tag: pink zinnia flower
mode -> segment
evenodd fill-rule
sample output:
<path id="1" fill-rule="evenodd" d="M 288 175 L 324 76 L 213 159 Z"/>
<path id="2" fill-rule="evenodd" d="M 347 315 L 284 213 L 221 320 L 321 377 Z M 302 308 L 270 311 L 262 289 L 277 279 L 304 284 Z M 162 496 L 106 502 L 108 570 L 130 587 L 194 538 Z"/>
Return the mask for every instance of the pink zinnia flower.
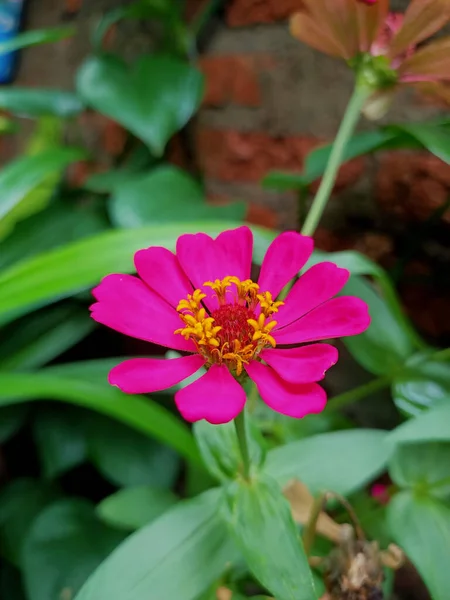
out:
<path id="1" fill-rule="evenodd" d="M 450 19 L 450 0 L 412 0 L 405 14 L 389 13 L 389 0 L 379 0 L 375 2 L 368 0 L 304 0 L 305 11 L 295 14 L 291 21 L 291 31 L 294 37 L 327 54 L 347 60 L 356 68 L 362 64 L 355 59 L 365 54 L 374 57 L 373 63 L 365 62 L 364 67 L 378 82 L 375 86 L 379 90 L 388 91 L 393 94 L 397 85 L 413 85 L 429 93 L 440 94 L 441 87 L 440 83 L 450 80 L 450 37 L 445 37 L 432 42 L 416 50 L 416 46 L 440 30 Z M 383 99 L 385 104 L 389 100 L 385 95 Z"/>
<path id="2" fill-rule="evenodd" d="M 321 411 L 327 402 L 325 392 L 316 382 L 323 378 L 327 369 L 336 363 L 338 355 L 334 346 L 309 342 L 362 333 L 370 322 L 366 304 L 356 297 L 334 297 L 347 282 L 349 272 L 329 262 L 320 263 L 307 270 L 294 285 L 283 303 L 275 300 L 285 285 L 302 269 L 313 251 L 312 239 L 291 231 L 281 234 L 271 244 L 263 261 L 258 284 L 250 279 L 253 237 L 248 226 L 220 233 L 215 240 L 203 233 L 183 235 L 177 240 L 176 255 L 163 247 L 152 247 L 136 252 L 135 263 L 138 276 L 110 274 L 92 291 L 97 301 L 92 307 L 92 317 L 97 321 L 127 335 L 188 353 L 181 358 L 166 360 L 138 358 L 125 361 L 110 371 L 109 382 L 127 393 L 147 393 L 167 388 L 182 381 L 204 367 L 207 373 L 176 393 L 175 402 L 183 417 L 191 422 L 203 419 L 216 424 L 228 422 L 241 412 L 247 400 L 241 384 L 248 376 L 255 382 L 262 398 L 273 410 L 298 418 Z"/>

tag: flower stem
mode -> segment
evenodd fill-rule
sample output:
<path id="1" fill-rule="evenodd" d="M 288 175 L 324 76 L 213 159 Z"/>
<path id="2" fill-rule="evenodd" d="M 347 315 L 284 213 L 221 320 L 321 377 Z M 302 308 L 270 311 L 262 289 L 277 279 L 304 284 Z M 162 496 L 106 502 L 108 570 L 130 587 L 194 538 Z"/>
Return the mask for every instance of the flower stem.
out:
<path id="1" fill-rule="evenodd" d="M 351 97 L 337 135 L 320 185 L 311 207 L 301 230 L 302 234 L 312 236 L 317 227 L 325 209 L 335 183 L 339 168 L 343 162 L 344 152 L 347 145 L 359 119 L 361 110 L 370 92 L 368 88 L 357 84 Z"/>
<path id="2" fill-rule="evenodd" d="M 389 386 L 392 380 L 392 376 L 390 374 L 389 376 L 385 376 L 374 379 L 365 384 L 331 398 L 326 410 L 330 411 L 335 411 L 364 398 L 369 395 Z"/>
<path id="3" fill-rule="evenodd" d="M 250 472 L 250 458 L 249 453 L 246 433 L 245 414 L 245 410 L 242 410 L 240 414 L 234 419 L 235 428 L 242 458 L 244 475 L 245 479 L 249 480 Z"/>

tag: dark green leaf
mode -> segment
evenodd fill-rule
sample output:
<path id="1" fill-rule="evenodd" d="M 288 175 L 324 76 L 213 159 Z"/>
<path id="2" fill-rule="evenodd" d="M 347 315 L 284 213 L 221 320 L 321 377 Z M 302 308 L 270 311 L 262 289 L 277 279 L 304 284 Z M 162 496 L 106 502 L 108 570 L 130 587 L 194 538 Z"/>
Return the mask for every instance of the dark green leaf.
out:
<path id="1" fill-rule="evenodd" d="M 290 508 L 280 489 L 274 481 L 253 479 L 250 483 L 238 480 L 231 484 L 227 491 L 227 520 L 234 538 L 245 559 L 250 570 L 263 586 L 269 590 L 278 600 L 317 600 L 312 575 L 298 533 L 297 528 L 292 519 Z"/>
<path id="2" fill-rule="evenodd" d="M 0 43 L 0 54 L 14 51 L 19 49 L 42 44 L 55 42 L 72 36 L 75 32 L 75 28 L 66 26 L 64 27 L 59 27 L 29 31 L 22 33 Z"/>
<path id="3" fill-rule="evenodd" d="M 83 463 L 87 457 L 87 445 L 81 421 L 73 410 L 59 408 L 40 408 L 35 417 L 33 424 L 33 432 L 44 476 L 48 478 L 54 478 Z"/>
<path id="4" fill-rule="evenodd" d="M 24 541 L 30 527 L 37 516 L 45 506 L 57 499 L 58 493 L 54 487 L 41 482 L 30 479 L 18 479 L 3 488 L 0 494 L 0 548 L 3 555 L 16 565 L 20 565 Z"/>
<path id="5" fill-rule="evenodd" d="M 192 500 L 181 502 L 152 523 L 141 529 L 122 544 L 100 567 L 88 581 L 77 596 L 75 600 L 141 600 L 145 598 L 187 600 L 194 600 L 224 573 L 230 561 L 235 559 L 235 549 L 230 545 L 225 527 L 218 515 L 219 490 L 212 490 Z"/>
<path id="6" fill-rule="evenodd" d="M 242 467 L 242 460 L 237 438 L 234 422 L 218 425 L 213 425 L 204 420 L 194 423 L 194 433 L 205 464 L 211 474 L 220 481 L 225 482 L 230 479 L 234 479 Z M 265 458 L 264 441 L 258 430 L 246 419 L 247 438 L 252 467 L 257 468 L 261 466 Z"/>
<path id="7" fill-rule="evenodd" d="M 410 416 L 415 416 L 434 406 L 449 402 L 450 394 L 450 363 L 447 361 L 430 359 L 426 353 L 415 355 L 409 360 L 399 376 L 394 380 L 392 388 L 393 397 L 397 407 Z"/>
<path id="8" fill-rule="evenodd" d="M 14 266 L 0 274 L 0 284 L 2 292 L 0 299 L 0 324 L 3 324 L 37 307 L 71 295 L 98 283 L 102 277 L 111 272 L 134 272 L 133 255 L 138 249 L 158 244 L 175 250 L 176 238 L 185 233 L 196 233 L 200 231 L 216 236 L 223 230 L 239 226 L 238 222 L 200 221 L 195 222 L 150 226 L 140 229 L 111 231 L 88 239 L 69 244 L 63 248 L 45 253 Z M 274 235 L 264 231 L 265 240 L 270 239 Z"/>
<path id="9" fill-rule="evenodd" d="M 22 157 L 8 164 L 0 173 L 0 219 L 3 218 L 16 207 L 21 200 L 48 177 L 60 171 L 70 164 L 85 157 L 84 151 L 74 148 L 62 147 L 58 149 L 45 151 L 35 155 Z"/>
<path id="10" fill-rule="evenodd" d="M 104 525 L 96 517 L 93 507 L 85 500 L 66 499 L 50 506 L 41 513 L 33 524 L 28 534 L 24 545 L 22 566 L 29 600 L 55 600 L 66 597 L 72 598 L 95 569 L 123 539 L 123 534 Z"/>
<path id="11" fill-rule="evenodd" d="M 439 502 L 430 498 L 415 496 L 408 492 L 402 492 L 393 498 L 388 507 L 389 525 L 396 542 L 405 552 L 420 573 L 429 590 L 433 600 L 447 600 L 450 587 L 450 571 L 448 567 L 448 557 L 450 553 L 450 509 Z"/>
<path id="12" fill-rule="evenodd" d="M 27 600 L 24 591 L 20 571 L 8 563 L 4 562 L 0 568 L 0 597 L 6 600 Z"/>
<path id="13" fill-rule="evenodd" d="M 88 435 L 89 456 L 94 463 L 104 476 L 117 485 L 128 487 L 142 485 L 149 485 L 157 487 L 168 488 L 173 487 L 179 471 L 179 460 L 177 454 L 170 448 L 159 444 L 147 436 L 121 424 L 105 418 L 89 416 L 87 429 Z"/>
<path id="14" fill-rule="evenodd" d="M 87 311 L 71 306 L 58 306 L 48 310 L 35 313 L 15 323 L 4 329 L 0 346 L 0 370 L 28 370 L 41 366 L 55 358 L 80 341 L 93 330 L 95 324 L 89 317 Z"/>
<path id="15" fill-rule="evenodd" d="M 138 486 L 120 490 L 104 499 L 96 508 L 97 515 L 106 523 L 115 527 L 127 530 L 131 530 L 138 529 L 158 518 L 171 507 L 177 503 L 178 499 L 173 492 L 148 486 Z"/>
<path id="16" fill-rule="evenodd" d="M 450 132 L 442 127 L 439 127 L 430 123 L 412 123 L 395 126 L 395 128 L 410 135 L 418 141 L 426 149 L 446 163 L 450 163 Z"/>
<path id="17" fill-rule="evenodd" d="M 391 452 L 389 445 L 385 443 L 386 432 L 379 430 L 359 429 L 321 434 L 271 450 L 267 455 L 266 468 L 267 472 L 283 486 L 292 478 L 300 479 L 315 494 L 325 490 L 330 490 L 346 496 L 356 491 L 372 480 L 385 469 Z"/>
<path id="18" fill-rule="evenodd" d="M 193 439 L 187 427 L 168 411 L 148 398 L 124 394 L 101 379 L 94 382 L 82 378 L 80 372 L 77 378 L 66 377 L 49 367 L 36 373 L 0 373 L 0 406 L 40 399 L 62 401 L 85 407 L 103 414 L 122 422 L 172 447 L 189 460 L 201 465 L 201 461 Z"/>
<path id="19" fill-rule="evenodd" d="M 387 436 L 387 442 L 396 445 L 406 443 L 428 442 L 432 441 L 437 442 L 450 442 L 450 394 L 448 400 L 445 404 L 440 405 L 425 412 L 414 418 L 409 420 L 398 427 Z"/>
<path id="20" fill-rule="evenodd" d="M 166 165 L 158 167 L 143 175 L 135 176 L 133 180 L 128 179 L 116 185 L 110 203 L 110 215 L 114 224 L 121 227 L 139 227 L 147 224 L 191 220 L 194 215 L 196 219 L 230 219 L 243 220 L 247 206 L 243 203 L 235 203 L 224 206 L 213 206 L 206 203 L 204 191 L 198 183 L 187 174 L 175 167 Z"/>
<path id="21" fill-rule="evenodd" d="M 378 294 L 370 283 L 353 275 L 341 294 L 352 295 L 363 299 L 368 305 L 371 318 L 371 325 L 365 332 L 359 335 L 347 338 L 343 341 L 357 362 L 370 372 L 378 375 L 390 373 L 404 364 L 406 360 L 414 351 L 408 332 L 404 330 L 401 323 L 399 323 L 386 301 Z"/>
<path id="22" fill-rule="evenodd" d="M 19 431 L 26 419 L 28 412 L 28 406 L 24 404 L 22 405 L 5 406 L 0 408 L 0 444 L 4 443 Z"/>
<path id="23" fill-rule="evenodd" d="M 401 444 L 396 447 L 391 459 L 389 468 L 390 476 L 396 484 L 403 488 L 410 488 L 424 494 L 441 498 L 450 497 L 450 443 L 428 442 L 430 443 L 419 443 Z"/>
<path id="24" fill-rule="evenodd" d="M 61 117 L 71 117 L 81 112 L 84 108 L 82 103 L 76 95 L 70 92 L 50 89 L 20 88 L 16 87 L 0 87 L 0 107 L 16 115 L 25 116 L 36 117 L 48 115 L 55 115 Z"/>
<path id="25" fill-rule="evenodd" d="M 203 93 L 203 78 L 199 71 L 183 62 L 171 57 L 153 55 L 141 57 L 131 68 L 115 56 L 101 56 L 88 58 L 77 74 L 77 88 L 80 95 L 86 103 L 123 125 L 148 145 L 155 155 L 161 156 L 170 137 L 187 123 L 198 107 Z"/>

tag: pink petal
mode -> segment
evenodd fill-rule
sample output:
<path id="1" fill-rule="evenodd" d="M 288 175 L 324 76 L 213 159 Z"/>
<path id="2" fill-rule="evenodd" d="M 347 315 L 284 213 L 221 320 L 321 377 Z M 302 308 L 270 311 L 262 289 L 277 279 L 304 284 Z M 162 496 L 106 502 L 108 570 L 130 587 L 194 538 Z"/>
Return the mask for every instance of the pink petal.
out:
<path id="1" fill-rule="evenodd" d="M 175 402 L 183 418 L 190 422 L 193 422 L 204 419 L 213 424 L 221 424 L 231 421 L 243 410 L 246 400 L 246 395 L 242 387 L 233 377 L 224 365 L 212 365 L 206 374 L 175 394 Z"/>
<path id="2" fill-rule="evenodd" d="M 345 53 L 335 41 L 334 39 L 324 32 L 318 23 L 306 13 L 299 12 L 293 15 L 290 21 L 290 29 L 291 35 L 302 42 L 319 51 L 337 58 L 345 58 Z"/>
<path id="3" fill-rule="evenodd" d="M 368 328 L 370 321 L 367 304 L 359 298 L 348 296 L 343 296 L 329 300 L 303 317 L 281 329 L 272 331 L 277 344 L 295 344 L 313 341 L 360 334 Z"/>
<path id="4" fill-rule="evenodd" d="M 394 58 L 406 51 L 411 47 L 430 37 L 444 26 L 450 20 L 450 6 L 448 0 L 412 0 L 405 14 L 403 26 L 393 39 L 389 53 L 390 57 Z"/>
<path id="5" fill-rule="evenodd" d="M 314 383 L 302 384 L 293 384 L 282 380 L 271 367 L 261 364 L 255 360 L 245 367 L 248 374 L 255 383 L 261 397 L 266 404 L 275 411 L 288 416 L 296 418 L 302 418 L 309 414 L 321 412 L 325 407 L 327 398 L 324 390 L 318 385 Z"/>
<path id="6" fill-rule="evenodd" d="M 375 41 L 387 17 L 389 10 L 389 0 L 376 0 L 371 6 L 360 2 L 356 3 L 358 21 L 359 25 L 359 48 L 361 52 L 366 52 L 370 51 L 372 45 Z"/>
<path id="7" fill-rule="evenodd" d="M 261 292 L 270 291 L 274 299 L 280 292 L 291 279 L 296 276 L 309 258 L 313 249 L 313 239 L 292 231 L 281 234 L 272 242 L 268 249 L 263 261 L 258 282 Z"/>
<path id="8" fill-rule="evenodd" d="M 204 358 L 199 355 L 191 355 L 189 356 L 167 360 L 144 358 L 139 358 L 127 360 L 113 368 L 109 374 L 108 380 L 110 384 L 118 387 L 124 392 L 130 394 L 139 394 L 152 392 L 166 389 L 182 381 L 193 374 L 203 366 L 205 362 Z"/>
<path id="9" fill-rule="evenodd" d="M 324 262 L 315 265 L 302 274 L 289 293 L 283 306 L 279 308 L 279 312 L 274 315 L 274 318 L 277 322 L 277 329 L 286 325 L 296 320 L 324 302 L 328 300 L 340 292 L 349 279 L 350 272 L 330 262 Z"/>
<path id="10" fill-rule="evenodd" d="M 92 316 L 94 320 L 126 335 L 178 350 L 194 352 L 196 347 L 192 341 L 187 341 L 179 334 L 174 334 L 175 330 L 183 327 L 183 323 L 175 310 L 157 294 L 138 278 L 130 275 L 112 274 L 104 278 L 98 286 L 92 292 L 98 302 L 91 306 Z"/>
<path id="11" fill-rule="evenodd" d="M 450 80 L 450 36 L 437 40 L 427 45 L 420 49 L 402 63 L 399 69 L 401 81 L 406 82 L 424 82 L 443 80 Z"/>
<path id="12" fill-rule="evenodd" d="M 170 304 L 176 308 L 180 300 L 186 298 L 187 294 L 192 292 L 192 286 L 182 269 L 176 256 L 166 248 L 160 247 L 152 247 L 138 251 L 135 255 L 134 260 L 137 271 L 139 275 L 150 288 L 156 292 Z"/>
<path id="13" fill-rule="evenodd" d="M 236 229 L 222 232 L 215 240 L 215 244 L 221 247 L 227 256 L 232 274 L 242 280 L 249 279 L 251 274 L 251 268 L 253 248 L 253 235 L 251 230 L 247 226 L 243 226 Z"/>
<path id="14" fill-rule="evenodd" d="M 284 380 L 291 383 L 310 383 L 318 381 L 324 378 L 326 371 L 338 361 L 338 352 L 336 348 L 328 344 L 313 344 L 289 349 L 264 349 L 260 354 L 260 358 L 273 368 L 280 377 Z"/>

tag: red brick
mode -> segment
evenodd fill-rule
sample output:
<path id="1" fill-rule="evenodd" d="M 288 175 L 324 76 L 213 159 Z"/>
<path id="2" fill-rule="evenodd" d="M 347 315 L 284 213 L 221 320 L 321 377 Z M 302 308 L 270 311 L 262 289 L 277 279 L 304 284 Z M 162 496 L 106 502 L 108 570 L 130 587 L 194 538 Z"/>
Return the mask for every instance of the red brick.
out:
<path id="1" fill-rule="evenodd" d="M 243 133 L 231 130 L 220 130 L 202 129 L 197 134 L 197 154 L 199 163 L 206 177 L 229 182 L 259 182 L 270 170 L 278 170 L 290 172 L 301 172 L 306 155 L 323 141 L 311 136 L 273 137 L 261 132 Z M 337 182 L 337 188 L 344 187 L 353 183 L 358 179 L 364 168 L 364 159 L 355 159 L 342 167 Z"/>
<path id="2" fill-rule="evenodd" d="M 274 211 L 259 205 L 253 202 L 247 202 L 247 210 L 245 218 L 245 221 L 251 224 L 265 227 L 271 229 L 275 229 L 277 226 L 278 218 Z M 215 194 L 208 194 L 208 201 L 217 205 L 224 205 L 228 204 L 234 200 L 224 196 Z"/>
<path id="3" fill-rule="evenodd" d="M 122 153 L 124 149 L 127 137 L 127 132 L 123 127 L 111 119 L 107 119 L 102 132 L 102 141 L 103 147 L 106 153 L 111 156 L 116 157 Z"/>
<path id="4" fill-rule="evenodd" d="M 207 106 L 221 106 L 231 103 L 247 106 L 259 106 L 261 102 L 261 91 L 259 79 L 259 71 L 273 67 L 275 63 L 270 57 L 262 56 L 230 56 L 205 56 L 200 59 L 199 66 L 206 78 L 206 91 L 203 103 Z"/>
<path id="5" fill-rule="evenodd" d="M 303 4 L 302 0 L 230 0 L 227 11 L 227 23 L 233 27 L 246 26 L 261 23 L 271 23 L 289 18 L 295 12 L 303 8 Z"/>
<path id="6" fill-rule="evenodd" d="M 399 152 L 386 154 L 382 159 L 376 180 L 376 200 L 384 212 L 392 214 L 404 220 L 426 220 L 440 207 L 445 203 L 450 193 L 450 167 L 437 158 L 428 154 Z M 447 210 L 442 219 L 450 224 L 450 215 Z"/>

